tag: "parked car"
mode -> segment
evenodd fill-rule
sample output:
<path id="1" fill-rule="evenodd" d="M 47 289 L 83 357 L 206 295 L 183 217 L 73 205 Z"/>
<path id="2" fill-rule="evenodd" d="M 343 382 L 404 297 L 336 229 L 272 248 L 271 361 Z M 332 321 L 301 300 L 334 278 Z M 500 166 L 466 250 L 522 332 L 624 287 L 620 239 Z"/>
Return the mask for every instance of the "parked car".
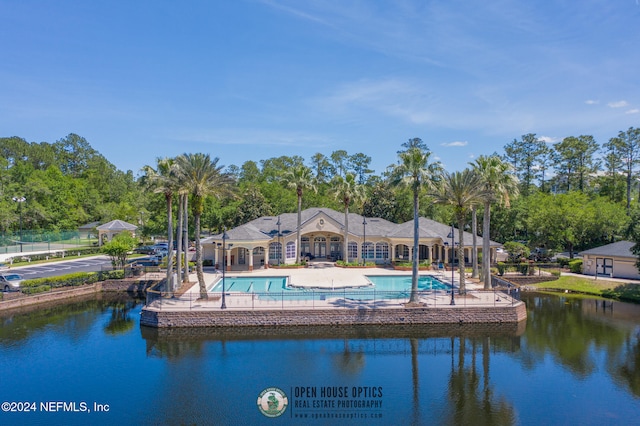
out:
<path id="1" fill-rule="evenodd" d="M 155 253 L 155 249 L 151 246 L 141 246 L 134 249 L 134 253 L 145 254 L 153 254 Z"/>
<path id="2" fill-rule="evenodd" d="M 155 251 L 164 250 L 168 251 L 168 243 L 164 243 L 160 242 L 162 243 L 157 243 L 152 246 Z"/>
<path id="3" fill-rule="evenodd" d="M 14 273 L 2 273 L 0 276 L 0 286 L 5 292 L 12 291 L 19 291 L 21 283 L 25 279 L 21 275 Z"/>

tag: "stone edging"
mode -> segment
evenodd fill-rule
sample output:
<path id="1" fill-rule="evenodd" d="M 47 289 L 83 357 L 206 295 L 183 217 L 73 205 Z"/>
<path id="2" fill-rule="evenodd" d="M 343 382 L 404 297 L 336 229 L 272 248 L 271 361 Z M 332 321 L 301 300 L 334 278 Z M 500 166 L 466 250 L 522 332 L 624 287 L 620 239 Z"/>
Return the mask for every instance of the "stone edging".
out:
<path id="1" fill-rule="evenodd" d="M 385 309 L 345 309 L 247 310 L 201 311 L 194 310 L 180 311 L 159 310 L 145 307 L 141 313 L 141 325 L 160 328 L 169 327 L 255 327 L 327 325 L 375 325 L 392 324 L 396 325 L 417 324 L 453 324 L 476 323 L 517 323 L 527 319 L 526 306 L 522 301 L 513 305 L 500 307 L 448 307 L 434 308 L 420 307 Z"/>
<path id="2" fill-rule="evenodd" d="M 102 292 L 144 292 L 146 288 L 157 281 L 142 281 L 120 280 L 109 280 L 75 287 L 67 289 L 40 293 L 30 296 L 0 301 L 0 311 L 41 304 L 56 301 L 75 298 Z"/>

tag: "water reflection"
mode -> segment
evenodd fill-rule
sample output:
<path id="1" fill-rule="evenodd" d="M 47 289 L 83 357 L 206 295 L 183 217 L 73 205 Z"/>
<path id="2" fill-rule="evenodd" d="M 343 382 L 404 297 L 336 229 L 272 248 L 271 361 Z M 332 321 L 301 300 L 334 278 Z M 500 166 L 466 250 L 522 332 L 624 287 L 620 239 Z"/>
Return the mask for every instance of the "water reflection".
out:
<path id="1" fill-rule="evenodd" d="M 544 357 L 549 354 L 579 379 L 585 379 L 597 369 L 597 357 L 599 353 L 607 353 L 617 359 L 627 359 L 628 348 L 637 347 L 637 336 L 626 320 L 635 317 L 635 325 L 640 317 L 640 306 L 614 302 L 613 309 L 597 309 L 598 302 L 594 300 L 566 297 L 553 297 L 537 295 L 532 295 L 525 298 L 528 308 L 528 323 L 525 335 L 527 344 L 523 351 L 523 359 L 527 368 L 532 369 L 537 365 L 544 362 Z M 624 316 L 625 321 L 615 322 L 615 315 Z M 616 314 L 619 309 L 622 314 Z"/>
<path id="2" fill-rule="evenodd" d="M 3 372 L 0 400 L 8 390 L 20 398 L 53 399 L 68 395 L 110 402 L 114 408 L 107 417 L 91 419 L 92 423 L 163 424 L 257 424 L 265 420 L 254 405 L 258 393 L 269 386 L 280 386 L 288 392 L 297 386 L 380 386 L 384 392 L 381 421 L 359 420 L 349 424 L 461 424 L 622 423 L 640 414 L 640 306 L 615 303 L 604 309 L 593 300 L 530 294 L 523 297 L 528 307 L 528 322 L 519 324 L 477 325 L 348 327 L 320 327 L 157 329 L 137 326 L 141 302 L 125 297 L 90 300 L 16 314 L 0 314 L 0 357 L 13 367 Z M 291 416 L 297 412 L 291 406 L 290 417 L 278 419 L 279 424 L 336 424 L 332 421 L 302 421 Z M 140 399 L 140 389 L 153 389 L 153 397 L 132 408 L 131 401 Z M 83 424 L 83 418 L 64 418 L 67 424 Z"/>
<path id="3" fill-rule="evenodd" d="M 515 410 L 511 403 L 503 396 L 495 396 L 496 392 L 491 384 L 489 373 L 490 369 L 490 337 L 486 336 L 481 338 L 465 339 L 458 339 L 457 362 L 455 362 L 455 339 L 451 337 L 451 370 L 448 388 L 448 395 L 451 402 L 448 415 L 445 424 L 459 425 L 463 424 L 486 425 L 510 425 L 516 423 Z M 482 350 L 482 371 L 480 374 L 477 364 L 477 350 L 479 345 Z M 471 357 L 470 365 L 466 364 Z M 467 343 L 471 345 L 467 350 Z"/>

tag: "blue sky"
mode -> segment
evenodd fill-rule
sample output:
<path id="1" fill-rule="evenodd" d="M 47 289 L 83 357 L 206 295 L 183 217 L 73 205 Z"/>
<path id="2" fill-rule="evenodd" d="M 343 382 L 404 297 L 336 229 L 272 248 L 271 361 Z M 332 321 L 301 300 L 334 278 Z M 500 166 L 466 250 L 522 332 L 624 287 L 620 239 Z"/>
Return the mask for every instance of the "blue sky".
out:
<path id="1" fill-rule="evenodd" d="M 185 152 L 205 152 L 218 157 L 222 166 L 284 155 L 301 155 L 308 162 L 316 151 L 328 156 L 337 149 L 368 154 L 377 175 L 396 160 L 399 146 L 410 138 L 421 137 L 448 170 L 461 170 L 478 155 L 502 152 L 505 144 L 530 132 L 551 143 L 568 136 L 593 135 L 600 144 L 631 126 L 640 128 L 640 6 L 637 0 L 526 1 L 496 0 L 484 2 L 451 0 L 363 1 L 336 0 L 138 1 L 0 0 L 0 136 L 20 136 L 31 142 L 53 142 L 73 132 L 81 135 L 120 169 L 138 171 L 145 164 L 154 165 L 157 157 L 175 156 Z"/>

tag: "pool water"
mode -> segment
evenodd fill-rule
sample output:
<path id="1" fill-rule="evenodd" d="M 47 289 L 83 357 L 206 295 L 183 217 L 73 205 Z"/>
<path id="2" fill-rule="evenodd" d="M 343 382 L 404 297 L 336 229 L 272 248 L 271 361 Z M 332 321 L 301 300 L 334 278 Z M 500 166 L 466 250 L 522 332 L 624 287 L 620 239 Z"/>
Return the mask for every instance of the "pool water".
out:
<path id="1" fill-rule="evenodd" d="M 387 291 L 402 291 L 411 290 L 412 278 L 411 276 L 396 276 L 383 275 L 379 276 L 366 276 L 366 278 L 380 290 Z M 450 289 L 450 286 L 432 276 L 419 276 L 418 285 L 418 291 L 439 290 L 446 290 Z"/>
<path id="2" fill-rule="evenodd" d="M 264 277 L 241 277 L 227 276 L 225 279 L 225 291 L 230 292 L 256 293 L 269 292 L 278 292 L 296 290 L 296 289 L 287 288 L 287 277 L 282 276 Z M 222 292 L 222 280 L 220 279 L 210 291 L 215 292 Z"/>
<path id="3" fill-rule="evenodd" d="M 411 276 L 406 275 L 398 276 L 365 276 L 373 284 L 369 286 L 333 289 L 323 288 L 309 288 L 291 287 L 287 285 L 288 278 L 283 276 L 263 277 L 225 277 L 225 292 L 256 293 L 260 299 L 268 299 L 276 297 L 280 299 L 304 299 L 334 297 L 347 297 L 353 299 L 367 300 L 379 298 L 391 299 L 408 297 L 411 290 Z M 451 287 L 431 276 L 419 276 L 418 291 L 447 290 Z M 222 286 L 221 278 L 209 291 L 214 292 L 222 292 Z"/>

